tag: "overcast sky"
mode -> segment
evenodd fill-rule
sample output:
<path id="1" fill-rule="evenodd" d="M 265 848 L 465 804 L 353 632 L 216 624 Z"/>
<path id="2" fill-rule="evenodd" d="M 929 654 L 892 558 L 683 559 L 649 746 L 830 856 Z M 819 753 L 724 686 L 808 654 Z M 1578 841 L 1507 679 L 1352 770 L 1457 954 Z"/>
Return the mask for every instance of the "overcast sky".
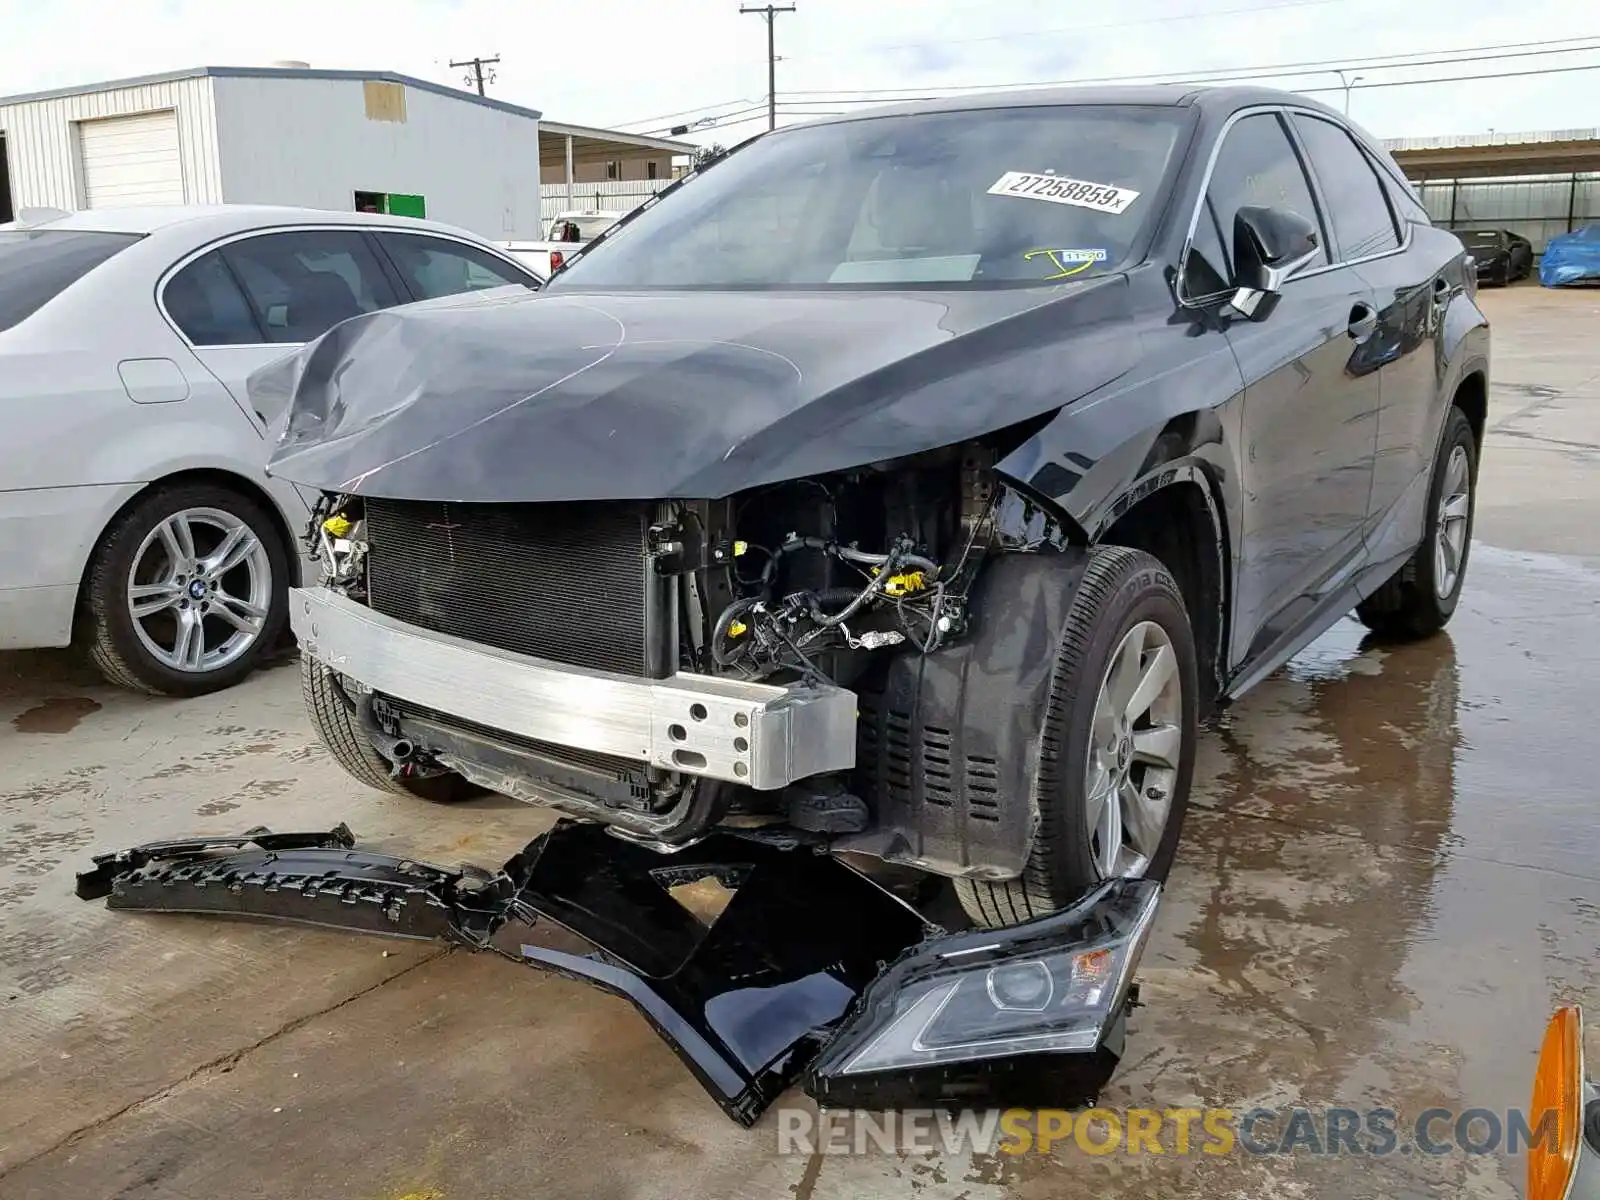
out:
<path id="1" fill-rule="evenodd" d="M 778 17 L 780 122 L 842 108 L 838 94 L 1081 80 L 1146 73 L 1177 77 L 1222 69 L 1264 68 L 1256 79 L 1311 92 L 1339 107 L 1345 100 L 1332 66 L 1352 64 L 1351 115 L 1381 137 L 1600 127 L 1600 7 L 1589 0 L 1128 0 L 1090 5 L 1044 0 L 793 0 L 800 11 Z M 489 94 L 539 109 L 552 119 L 646 131 L 710 114 L 734 114 L 765 102 L 765 22 L 738 12 L 739 0 L 278 0 L 0 0 L 0 95 L 202 65 L 265 65 L 276 59 L 299 59 L 324 68 L 389 69 L 459 86 L 462 73 L 447 66 L 450 58 L 501 56 Z M 1405 87 L 1367 87 L 1394 80 L 1541 71 L 1589 65 L 1593 70 Z M 694 140 L 730 143 L 762 128 L 764 114 L 695 130 Z M 1373 60 L 1452 50 L 1506 57 L 1393 68 Z M 1531 55 L 1521 44 L 1557 39 L 1597 46 L 1591 51 Z M 1320 69 L 1289 77 L 1281 70 L 1302 64 Z"/>

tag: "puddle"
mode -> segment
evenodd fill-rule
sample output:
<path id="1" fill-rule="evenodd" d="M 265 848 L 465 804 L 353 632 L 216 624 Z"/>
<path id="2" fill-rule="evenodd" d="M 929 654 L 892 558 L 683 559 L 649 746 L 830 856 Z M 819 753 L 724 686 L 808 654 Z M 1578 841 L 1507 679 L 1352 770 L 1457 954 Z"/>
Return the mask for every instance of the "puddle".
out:
<path id="1" fill-rule="evenodd" d="M 11 720 L 16 732 L 28 734 L 60 734 L 70 732 L 75 729 L 83 718 L 101 709 L 99 702 L 87 697 L 56 697 L 44 701 L 28 709 Z"/>
<path id="2" fill-rule="evenodd" d="M 1343 621 L 1234 706 L 1200 744 L 1194 799 L 1179 856 L 1141 971 L 1144 1006 L 1134 1016 L 1127 1061 L 1101 1101 L 1114 1109 L 1184 1105 L 1395 1109 L 1403 1129 L 1429 1108 L 1511 1110 L 1526 1106 L 1535 1052 L 1551 1007 L 1600 996 L 1600 839 L 1587 746 L 1600 673 L 1600 575 L 1570 561 L 1476 545 L 1462 606 L 1445 633 L 1410 645 L 1380 645 L 1352 620 Z M 1299 1155 L 1235 1162 L 1119 1155 L 1123 1192 L 1170 1196 L 1285 1194 L 1406 1197 L 1443 1194 L 1512 1197 L 1523 1168 L 1519 1158 L 1458 1153 L 1353 1159 Z M 997 1165 L 1018 1195 L 1041 1195 L 1102 1163 L 1068 1152 Z M 1600 1030 L 1590 1028 L 1590 1055 L 1600 1051 Z"/>

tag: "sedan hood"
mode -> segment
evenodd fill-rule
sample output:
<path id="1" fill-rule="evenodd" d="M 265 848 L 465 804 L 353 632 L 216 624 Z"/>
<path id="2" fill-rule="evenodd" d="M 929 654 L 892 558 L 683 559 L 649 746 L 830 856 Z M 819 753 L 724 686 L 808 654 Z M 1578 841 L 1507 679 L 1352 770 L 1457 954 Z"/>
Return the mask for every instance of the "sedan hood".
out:
<path id="1" fill-rule="evenodd" d="M 758 485 L 864 465 L 959 442 L 1054 410 L 1123 373 L 1136 361 L 1137 343 L 1122 331 L 1127 287 L 1122 276 L 1106 276 L 1053 287 L 952 292 L 708 293 L 504 293 L 466 303 L 408 306 L 355 318 L 250 379 L 251 400 L 263 418 L 282 427 L 268 472 L 303 485 L 376 497 L 472 502 L 721 497 Z"/>

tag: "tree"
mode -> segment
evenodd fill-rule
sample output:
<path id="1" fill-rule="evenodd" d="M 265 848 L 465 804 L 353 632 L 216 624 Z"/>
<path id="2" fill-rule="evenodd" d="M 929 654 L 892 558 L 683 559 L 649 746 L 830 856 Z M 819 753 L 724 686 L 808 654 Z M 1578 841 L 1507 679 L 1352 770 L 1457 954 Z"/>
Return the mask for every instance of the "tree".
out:
<path id="1" fill-rule="evenodd" d="M 694 153 L 692 161 L 693 168 L 697 170 L 709 165 L 727 153 L 727 149 L 719 143 L 714 143 L 708 146 L 699 147 Z"/>

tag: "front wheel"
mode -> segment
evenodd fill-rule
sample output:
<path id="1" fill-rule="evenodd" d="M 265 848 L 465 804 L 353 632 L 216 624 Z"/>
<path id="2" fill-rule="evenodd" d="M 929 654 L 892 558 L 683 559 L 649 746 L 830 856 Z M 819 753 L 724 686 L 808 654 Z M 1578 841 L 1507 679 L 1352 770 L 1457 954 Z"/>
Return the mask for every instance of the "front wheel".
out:
<path id="1" fill-rule="evenodd" d="M 967 914 L 977 924 L 999 928 L 1058 910 L 1107 877 L 1166 878 L 1175 855 L 1192 783 L 1198 722 L 1198 674 L 1194 640 L 1182 594 L 1168 570 L 1151 555 L 1127 548 L 1102 547 L 1090 552 L 1059 643 L 1042 737 L 1037 795 L 1039 822 L 1023 875 L 1006 883 L 956 880 L 956 891 Z"/>
<path id="2" fill-rule="evenodd" d="M 1412 640 L 1428 636 L 1443 628 L 1456 610 L 1466 573 L 1475 503 L 1477 448 L 1471 425 L 1460 408 L 1452 406 L 1446 419 L 1444 434 L 1433 468 L 1423 540 L 1401 570 L 1355 609 L 1359 620 L 1381 637 L 1393 640 Z"/>

